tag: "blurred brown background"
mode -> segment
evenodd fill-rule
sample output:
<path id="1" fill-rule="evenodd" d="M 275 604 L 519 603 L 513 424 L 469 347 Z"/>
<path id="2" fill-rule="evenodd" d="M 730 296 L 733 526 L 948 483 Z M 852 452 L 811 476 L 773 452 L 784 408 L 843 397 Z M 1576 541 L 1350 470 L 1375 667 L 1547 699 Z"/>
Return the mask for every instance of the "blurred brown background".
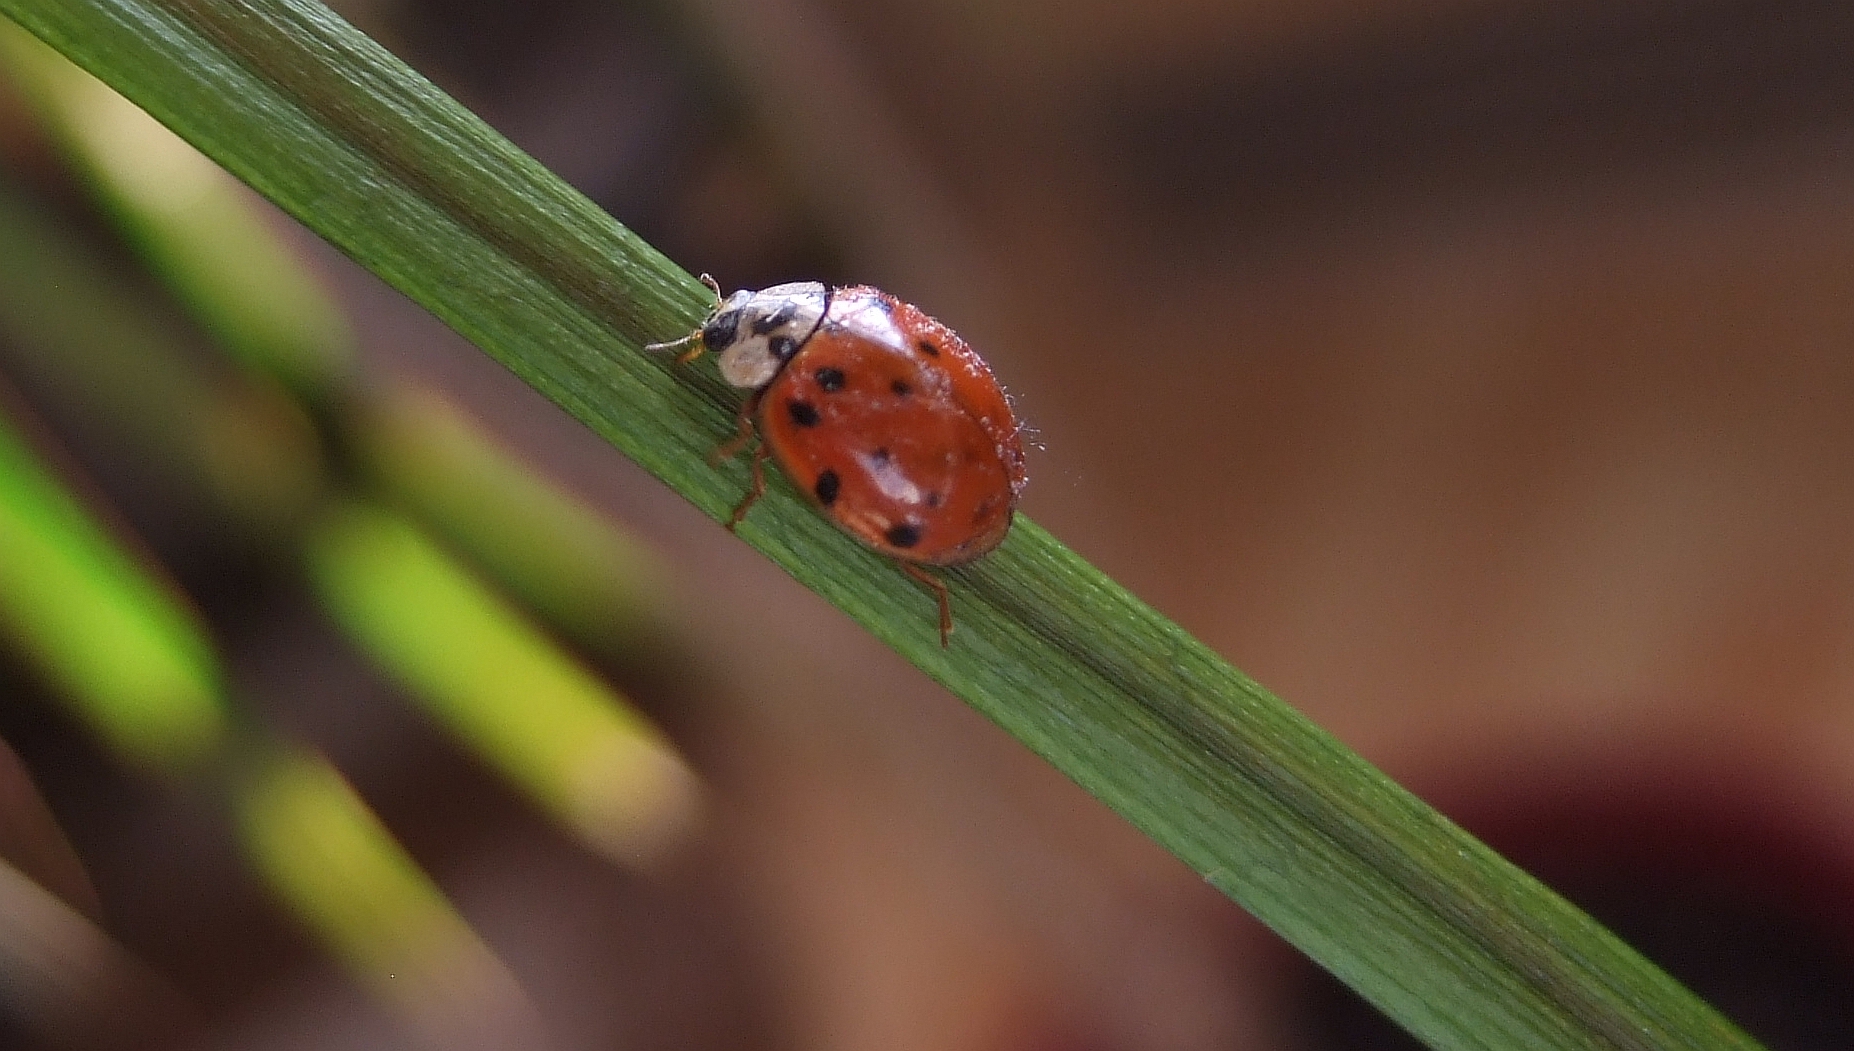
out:
<path id="1" fill-rule="evenodd" d="M 948 321 L 985 353 L 1041 437 L 1023 510 L 1403 782 L 1588 907 L 1777 1049 L 1854 1048 L 1854 192 L 1854 12 L 1828 0 L 1539 4 L 1490 0 L 1291 4 L 733 0 L 627 5 L 584 0 L 352 0 L 346 14 L 686 267 L 737 288 L 805 278 L 880 284 Z M 305 237 L 359 327 L 372 371 L 436 381 L 544 470 L 653 541 L 674 571 L 682 619 L 703 642 L 713 688 L 634 688 L 715 787 L 707 829 L 664 878 L 625 876 L 560 838 L 414 716 L 287 591 L 159 512 L 160 496 L 120 484 L 113 495 L 214 600 L 241 674 L 289 701 L 278 717 L 323 743 L 522 981 L 561 1048 L 773 1048 L 968 1051 L 1315 1051 L 1407 1045 L 1180 865 L 396 294 Z M 408 1039 L 300 940 L 242 875 L 208 809 L 125 780 L 55 717 L 9 703 L 5 729 L 92 869 L 113 933 L 204 1007 L 187 1047 L 397 1047 Z M 30 676 L 0 660 L 0 691 L 29 696 Z"/>

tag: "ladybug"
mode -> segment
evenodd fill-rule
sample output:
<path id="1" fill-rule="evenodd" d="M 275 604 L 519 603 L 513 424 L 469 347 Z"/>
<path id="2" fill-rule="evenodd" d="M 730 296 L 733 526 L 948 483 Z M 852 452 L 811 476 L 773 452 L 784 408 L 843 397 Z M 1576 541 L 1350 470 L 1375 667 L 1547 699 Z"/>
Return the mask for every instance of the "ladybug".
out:
<path id="1" fill-rule="evenodd" d="M 654 350 L 689 348 L 676 359 L 684 364 L 711 350 L 727 383 L 753 391 L 740 408 L 738 435 L 714 452 L 717 463 L 754 444 L 750 489 L 727 523 L 733 529 L 766 490 L 762 462 L 770 456 L 801 491 L 840 528 L 883 555 L 936 594 L 943 647 L 953 628 L 946 584 L 923 568 L 968 563 L 995 548 L 1007 534 L 1026 478 L 1019 424 L 987 364 L 956 333 L 914 306 L 870 286 L 832 288 L 817 282 L 790 283 L 724 297 L 711 278 L 703 279 L 717 295 L 717 306 L 697 331 L 682 339 L 649 347 Z"/>

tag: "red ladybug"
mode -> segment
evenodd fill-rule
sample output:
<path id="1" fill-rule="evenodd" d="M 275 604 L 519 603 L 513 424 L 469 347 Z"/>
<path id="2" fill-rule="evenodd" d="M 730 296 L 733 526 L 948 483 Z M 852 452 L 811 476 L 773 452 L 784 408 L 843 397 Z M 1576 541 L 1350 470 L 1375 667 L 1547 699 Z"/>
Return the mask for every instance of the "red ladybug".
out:
<path id="1" fill-rule="evenodd" d="M 716 452 L 717 460 L 736 454 L 757 437 L 750 490 L 728 523 L 733 528 L 765 490 L 762 462 L 768 455 L 833 522 L 936 592 L 943 647 L 953 629 L 946 584 L 920 567 L 968 563 L 998 546 L 1010 528 L 1018 496 L 1026 481 L 1019 425 L 989 367 L 956 333 L 913 306 L 872 287 L 829 288 L 818 282 L 805 282 L 737 292 L 722 300 L 695 334 L 651 349 L 673 349 L 694 343 L 679 363 L 713 350 L 726 381 L 754 391 L 741 408 L 739 435 Z"/>

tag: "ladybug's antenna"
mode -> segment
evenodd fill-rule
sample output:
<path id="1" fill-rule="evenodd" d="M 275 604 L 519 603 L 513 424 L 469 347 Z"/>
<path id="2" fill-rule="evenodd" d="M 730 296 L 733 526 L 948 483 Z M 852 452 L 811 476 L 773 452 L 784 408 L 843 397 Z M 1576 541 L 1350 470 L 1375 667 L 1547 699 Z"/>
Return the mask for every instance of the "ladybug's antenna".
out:
<path id="1" fill-rule="evenodd" d="M 676 359 L 677 364 L 685 364 L 699 357 L 706 349 L 701 340 L 702 330 L 698 328 L 689 334 L 674 340 L 647 344 L 643 348 L 646 352 L 663 353 L 682 350 Z M 683 350 L 686 346 L 691 349 Z"/>
<path id="2" fill-rule="evenodd" d="M 687 347 L 692 343 L 697 345 L 677 355 L 676 364 L 686 364 L 701 356 L 707 349 L 701 343 L 702 329 L 699 327 L 689 334 L 675 340 L 646 344 L 643 348 L 646 352 L 661 353 L 677 350 Z M 716 298 L 717 309 L 725 298 L 721 288 L 716 280 L 710 274 L 704 273 L 699 276 L 701 283 L 711 290 Z"/>

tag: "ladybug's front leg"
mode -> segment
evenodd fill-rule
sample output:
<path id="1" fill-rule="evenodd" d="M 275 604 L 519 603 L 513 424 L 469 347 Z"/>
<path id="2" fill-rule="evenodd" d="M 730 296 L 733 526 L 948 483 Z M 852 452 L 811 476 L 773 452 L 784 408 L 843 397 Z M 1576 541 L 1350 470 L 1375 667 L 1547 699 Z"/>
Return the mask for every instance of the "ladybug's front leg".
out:
<path id="1" fill-rule="evenodd" d="M 716 466 L 738 454 L 757 436 L 757 429 L 754 420 L 764 391 L 756 390 L 743 403 L 737 415 L 737 433 L 709 454 L 709 463 Z"/>
<path id="2" fill-rule="evenodd" d="M 715 449 L 710 455 L 709 460 L 716 465 L 738 454 L 758 437 L 754 419 L 760 400 L 761 392 L 757 391 L 744 402 L 737 418 L 737 431 L 734 437 Z M 731 531 L 742 521 L 750 508 L 764 494 L 766 486 L 763 464 L 769 453 L 762 441 L 755 447 L 750 460 L 750 489 L 734 510 L 727 523 L 727 528 Z"/>

